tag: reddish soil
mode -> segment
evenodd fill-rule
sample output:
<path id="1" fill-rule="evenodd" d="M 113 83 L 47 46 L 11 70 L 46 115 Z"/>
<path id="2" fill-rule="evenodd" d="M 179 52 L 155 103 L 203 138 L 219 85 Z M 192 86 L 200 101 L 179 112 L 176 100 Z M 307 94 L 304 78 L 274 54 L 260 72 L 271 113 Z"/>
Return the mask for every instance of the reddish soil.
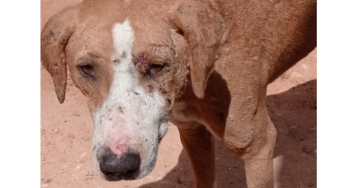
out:
<path id="1" fill-rule="evenodd" d="M 42 66 L 41 71 L 41 187 L 76 187 L 81 188 L 92 187 L 99 188 L 103 187 L 144 188 L 193 188 L 192 176 L 187 157 L 183 150 L 176 127 L 171 124 L 167 134 L 161 143 L 156 166 L 151 174 L 140 180 L 130 181 L 108 182 L 102 179 L 94 169 L 90 156 L 93 127 L 93 123 L 87 107 L 85 98 L 78 89 L 74 87 L 72 81 L 68 79 L 66 99 L 63 105 L 58 102 L 50 76 Z M 275 172 L 275 187 L 286 188 L 293 188 L 316 187 L 316 103 L 316 50 L 284 74 L 268 87 L 268 110 L 278 132 L 274 158 Z M 217 142 L 216 147 L 216 176 L 218 188 L 235 188 L 246 187 L 243 164 Z M 76 4 L 81 0 L 41 0 L 41 28 L 49 18 L 49 17 L 68 6 Z"/>

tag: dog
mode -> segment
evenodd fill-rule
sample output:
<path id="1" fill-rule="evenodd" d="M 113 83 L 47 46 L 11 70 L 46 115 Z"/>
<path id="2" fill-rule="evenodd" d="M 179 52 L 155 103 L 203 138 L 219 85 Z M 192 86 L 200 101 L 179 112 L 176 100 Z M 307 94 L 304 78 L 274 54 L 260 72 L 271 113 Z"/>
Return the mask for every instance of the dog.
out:
<path id="1" fill-rule="evenodd" d="M 96 168 L 104 179 L 111 181 L 139 179 L 149 174 L 155 165 L 159 142 L 167 132 L 169 121 L 178 127 L 182 144 L 188 156 L 193 171 L 195 188 L 216 188 L 215 173 L 214 139 L 220 141 L 244 163 L 248 188 L 273 188 L 273 155 L 276 136 L 276 130 L 267 113 L 266 106 L 266 86 L 311 52 L 317 46 L 316 27 L 316 0 L 289 1 L 285 0 L 255 1 L 240 0 L 234 1 L 210 0 L 160 0 L 156 1 L 140 0 L 85 0 L 78 5 L 67 8 L 50 18 L 41 32 L 41 56 L 42 64 L 52 76 L 56 94 L 60 103 L 64 103 L 68 70 L 75 85 L 88 99 L 88 106 L 94 122 L 94 133 L 92 143 L 92 157 Z"/>

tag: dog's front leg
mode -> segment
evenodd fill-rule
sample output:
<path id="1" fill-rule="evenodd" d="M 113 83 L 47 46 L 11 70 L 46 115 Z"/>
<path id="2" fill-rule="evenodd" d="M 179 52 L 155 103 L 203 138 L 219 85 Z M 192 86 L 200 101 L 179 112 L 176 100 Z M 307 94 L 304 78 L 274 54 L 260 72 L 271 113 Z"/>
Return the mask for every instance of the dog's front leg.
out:
<path id="1" fill-rule="evenodd" d="M 247 185 L 248 188 L 274 188 L 273 173 L 273 158 L 276 135 L 276 130 L 267 113 L 265 107 L 265 103 L 262 103 L 255 113 L 251 112 L 254 116 L 246 121 L 229 120 L 225 128 L 225 134 L 223 138 L 224 144 L 241 159 L 244 163 Z"/>
<path id="2" fill-rule="evenodd" d="M 261 112 L 262 116 L 255 118 L 258 119 L 255 126 L 254 138 L 252 144 L 244 151 L 248 151 L 240 156 L 244 163 L 247 181 L 248 188 L 274 188 L 273 175 L 273 158 L 274 148 L 276 136 L 276 130 L 273 124 L 267 114 L 265 109 L 261 110 L 258 110 L 258 116 Z"/>
<path id="3" fill-rule="evenodd" d="M 179 128 L 180 135 L 183 146 L 187 154 L 193 171 L 195 184 L 196 188 L 216 188 L 215 181 L 215 163 L 214 140 L 212 135 L 206 129 L 203 125 L 196 123 L 192 124 L 194 125 L 188 126 L 190 128 Z"/>

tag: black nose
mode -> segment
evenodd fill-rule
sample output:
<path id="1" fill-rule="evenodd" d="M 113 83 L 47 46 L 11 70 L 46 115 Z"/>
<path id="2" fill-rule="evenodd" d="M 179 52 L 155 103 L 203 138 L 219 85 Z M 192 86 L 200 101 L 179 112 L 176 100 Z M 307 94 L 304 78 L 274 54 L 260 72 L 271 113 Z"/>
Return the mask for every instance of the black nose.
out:
<path id="1" fill-rule="evenodd" d="M 139 153 L 131 150 L 127 153 L 123 155 L 119 158 L 109 149 L 111 148 L 104 149 L 104 153 L 101 157 L 99 161 L 100 168 L 101 172 L 105 175 L 107 179 L 111 181 L 115 181 L 123 179 L 134 179 L 136 174 L 138 173 L 141 160 L 140 157 Z"/>

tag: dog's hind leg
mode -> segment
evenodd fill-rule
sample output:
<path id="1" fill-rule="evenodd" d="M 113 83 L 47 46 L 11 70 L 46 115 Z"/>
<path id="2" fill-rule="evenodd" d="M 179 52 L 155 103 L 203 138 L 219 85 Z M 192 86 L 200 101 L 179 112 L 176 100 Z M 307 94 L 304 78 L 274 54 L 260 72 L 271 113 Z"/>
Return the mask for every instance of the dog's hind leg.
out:
<path id="1" fill-rule="evenodd" d="M 195 188 L 215 188 L 215 164 L 214 141 L 212 134 L 202 125 L 195 122 L 190 128 L 179 128 L 180 136 L 183 146 L 187 154 L 193 171 L 194 176 Z"/>

